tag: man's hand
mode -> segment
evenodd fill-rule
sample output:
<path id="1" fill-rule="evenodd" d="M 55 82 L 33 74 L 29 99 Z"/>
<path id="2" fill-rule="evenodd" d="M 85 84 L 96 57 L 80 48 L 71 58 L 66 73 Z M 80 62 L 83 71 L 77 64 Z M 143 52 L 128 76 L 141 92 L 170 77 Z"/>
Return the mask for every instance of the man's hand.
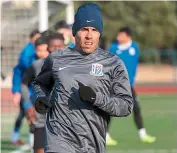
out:
<path id="1" fill-rule="evenodd" d="M 18 107 L 21 99 L 21 93 L 17 92 L 13 94 L 13 102 L 16 107 Z"/>
<path id="2" fill-rule="evenodd" d="M 77 81 L 79 86 L 79 94 L 81 99 L 85 101 L 90 101 L 88 102 L 94 103 L 96 99 L 96 94 L 92 89 L 91 87 L 83 85 L 81 82 Z"/>
<path id="3" fill-rule="evenodd" d="M 36 119 L 36 112 L 34 107 L 32 106 L 28 108 L 27 107 L 26 111 L 25 111 L 28 124 L 34 124 L 34 123 Z"/>
<path id="4" fill-rule="evenodd" d="M 39 97 L 35 103 L 35 108 L 38 113 L 42 114 L 46 114 L 47 113 L 49 108 L 53 106 L 49 103 L 48 98 L 44 97 Z"/>

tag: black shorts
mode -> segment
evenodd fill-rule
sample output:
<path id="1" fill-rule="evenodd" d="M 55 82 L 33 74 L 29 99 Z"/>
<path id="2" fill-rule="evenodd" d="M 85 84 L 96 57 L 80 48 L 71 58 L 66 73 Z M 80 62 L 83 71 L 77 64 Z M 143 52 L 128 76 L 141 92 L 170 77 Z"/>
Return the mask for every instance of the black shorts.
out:
<path id="1" fill-rule="evenodd" d="M 44 132 L 45 128 L 43 127 L 41 128 L 35 128 L 34 131 L 34 144 L 33 148 L 35 149 L 39 149 L 44 148 L 44 138 L 45 140 Z"/>

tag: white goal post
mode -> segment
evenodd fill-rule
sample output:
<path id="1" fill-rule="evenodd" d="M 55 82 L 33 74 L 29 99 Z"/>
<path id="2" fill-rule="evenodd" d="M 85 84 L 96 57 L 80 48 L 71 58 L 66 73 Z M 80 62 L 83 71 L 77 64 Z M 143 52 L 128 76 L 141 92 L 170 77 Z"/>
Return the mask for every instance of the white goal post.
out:
<path id="1" fill-rule="evenodd" d="M 39 25 L 38 27 L 41 32 L 47 30 L 48 28 L 48 0 L 39 0 L 38 7 L 38 15 Z M 56 0 L 56 1 L 66 5 L 66 22 L 69 24 L 73 24 L 74 20 L 74 4 L 72 0 Z M 27 3 L 31 1 L 35 1 L 33 0 L 28 0 L 24 1 L 18 0 L 11 0 L 14 2 L 22 2 Z M 9 0 L 0 0 L 0 8 L 2 7 L 2 3 L 5 2 L 11 1 Z"/>
<path id="2" fill-rule="evenodd" d="M 38 8 L 39 14 L 39 29 L 40 31 L 44 31 L 48 29 L 48 0 L 39 0 Z M 74 5 L 72 0 L 55 0 L 66 5 L 66 22 L 69 24 L 73 24 L 74 20 Z"/>

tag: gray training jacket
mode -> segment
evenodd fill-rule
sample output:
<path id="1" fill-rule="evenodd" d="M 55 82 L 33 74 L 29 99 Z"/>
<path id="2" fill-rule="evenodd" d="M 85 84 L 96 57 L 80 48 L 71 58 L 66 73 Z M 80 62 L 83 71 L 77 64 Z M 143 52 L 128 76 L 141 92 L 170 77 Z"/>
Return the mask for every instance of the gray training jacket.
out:
<path id="1" fill-rule="evenodd" d="M 49 55 L 45 62 L 41 71 L 37 78 L 33 82 L 32 86 L 37 97 L 41 97 L 50 96 L 49 101 L 52 105 L 47 115 L 45 130 L 46 135 L 45 144 L 45 152 L 68 153 L 105 153 L 106 149 L 105 148 L 106 133 L 108 129 L 108 124 L 111 116 L 116 116 L 123 117 L 127 116 L 132 112 L 133 102 L 127 71 L 123 63 L 119 57 L 113 55 L 107 51 L 97 48 L 94 53 L 87 55 L 73 49 L 69 48 L 63 51 L 56 51 Z M 78 90 L 79 88 L 77 80 L 81 82 L 85 85 L 90 86 L 96 93 L 96 100 L 93 105 L 86 101 L 81 101 Z"/>

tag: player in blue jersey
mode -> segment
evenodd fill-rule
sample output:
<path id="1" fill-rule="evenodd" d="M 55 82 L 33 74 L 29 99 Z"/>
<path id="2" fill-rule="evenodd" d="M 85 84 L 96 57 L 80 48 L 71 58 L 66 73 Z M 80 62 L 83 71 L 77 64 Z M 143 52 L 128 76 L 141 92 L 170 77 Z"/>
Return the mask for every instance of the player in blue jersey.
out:
<path id="1" fill-rule="evenodd" d="M 13 98 L 13 102 L 15 106 L 20 106 L 19 113 L 14 126 L 13 133 L 11 139 L 11 144 L 18 145 L 23 145 L 24 143 L 20 140 L 19 139 L 19 133 L 22 121 L 25 115 L 24 109 L 22 103 L 20 87 L 21 89 L 21 79 L 24 72 L 36 59 L 36 55 L 35 51 L 34 42 L 40 37 L 40 33 L 38 30 L 34 30 L 30 33 L 29 37 L 29 41 L 30 40 L 22 50 L 19 57 L 17 65 L 14 67 L 13 72 L 12 88 Z"/>
<path id="2" fill-rule="evenodd" d="M 132 42 L 131 35 L 132 33 L 130 28 L 128 27 L 124 27 L 120 29 L 117 35 L 117 41 L 113 42 L 110 47 L 109 50 L 111 52 L 116 55 L 120 57 L 124 63 L 127 69 L 131 86 L 132 90 L 132 93 L 134 101 L 134 110 L 133 108 L 134 116 L 134 120 L 139 132 L 139 136 L 142 142 L 151 143 L 155 142 L 156 138 L 151 136 L 146 133 L 146 129 L 144 128 L 143 121 L 141 113 L 141 110 L 137 100 L 137 97 L 134 89 L 134 85 L 135 81 L 136 73 L 138 65 L 139 57 L 139 48 L 137 43 L 133 41 Z M 113 140 L 109 134 L 107 134 L 107 144 L 110 145 L 116 145 L 117 143 L 117 141 Z"/>

